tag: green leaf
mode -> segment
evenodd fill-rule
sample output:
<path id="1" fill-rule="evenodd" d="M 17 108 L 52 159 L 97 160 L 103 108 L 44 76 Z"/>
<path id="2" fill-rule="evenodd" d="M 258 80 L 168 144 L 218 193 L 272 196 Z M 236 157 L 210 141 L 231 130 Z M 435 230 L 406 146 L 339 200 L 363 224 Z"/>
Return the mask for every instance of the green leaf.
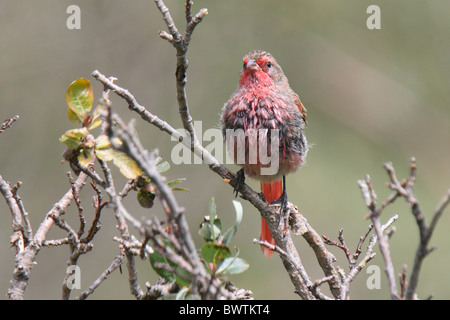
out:
<path id="1" fill-rule="evenodd" d="M 236 274 L 241 273 L 248 269 L 249 265 L 246 261 L 238 257 L 227 257 L 229 258 L 225 258 L 217 269 L 215 274 Z"/>
<path id="2" fill-rule="evenodd" d="M 96 143 L 96 149 L 103 149 L 111 147 L 111 144 L 109 140 L 108 136 L 104 135 L 106 134 L 102 134 L 98 136 L 95 141 Z"/>
<path id="3" fill-rule="evenodd" d="M 68 113 L 68 117 L 70 121 L 76 124 L 80 123 L 84 121 L 85 114 L 91 110 L 92 104 L 94 98 L 93 91 L 90 81 L 82 78 L 80 78 L 71 83 L 68 88 L 66 92 L 65 98 L 67 103 L 69 107 Z"/>
<path id="4" fill-rule="evenodd" d="M 114 151 L 112 148 L 102 149 L 97 149 L 96 147 L 95 152 L 98 158 L 104 161 L 109 161 L 113 160 L 114 155 Z"/>
<path id="5" fill-rule="evenodd" d="M 172 186 L 174 185 L 182 182 L 186 180 L 185 178 L 180 178 L 168 182 L 167 184 L 169 187 L 173 187 L 171 188 L 173 191 L 189 191 L 188 189 L 179 187 L 174 187 Z"/>
<path id="6" fill-rule="evenodd" d="M 109 139 L 106 135 L 102 134 L 96 138 L 95 143 L 95 152 L 98 158 L 104 161 L 109 161 L 113 160 L 114 156 L 114 150 L 111 146 Z"/>
<path id="7" fill-rule="evenodd" d="M 208 263 L 212 263 L 214 267 L 218 266 L 224 259 L 231 256 L 231 254 L 230 249 L 226 246 L 224 245 L 211 242 L 208 242 L 203 245 L 201 250 L 201 254 L 204 260 Z"/>
<path id="8" fill-rule="evenodd" d="M 172 187 L 171 189 L 174 191 L 189 191 L 189 189 L 178 187 Z"/>
<path id="9" fill-rule="evenodd" d="M 170 187 L 176 184 L 180 183 L 187 180 L 185 179 L 187 178 L 178 178 L 180 179 L 176 179 L 168 182 L 167 185 Z"/>
<path id="10" fill-rule="evenodd" d="M 135 179 L 141 175 L 142 174 L 142 170 L 141 169 L 135 161 L 122 152 L 117 150 L 113 150 L 113 163 L 119 168 L 121 173 L 128 179 Z"/>
<path id="11" fill-rule="evenodd" d="M 170 168 L 170 164 L 166 161 L 163 162 L 157 165 L 157 170 L 161 173 L 168 171 Z"/>
<path id="12" fill-rule="evenodd" d="M 204 240 L 209 242 L 214 241 L 219 237 L 221 232 L 220 225 L 220 220 L 216 218 L 216 221 L 211 230 L 211 226 L 209 223 L 209 217 L 206 217 L 205 222 L 202 223 L 200 227 L 199 234 L 201 236 L 205 239 Z"/>
<path id="13" fill-rule="evenodd" d="M 85 128 L 80 128 L 78 129 L 72 129 L 67 131 L 60 137 L 59 141 L 66 145 L 68 147 L 72 149 L 77 149 L 81 144 L 81 139 L 86 137 L 89 133 L 89 131 Z"/>
<path id="14" fill-rule="evenodd" d="M 214 256 L 213 265 L 215 266 L 219 266 L 222 262 L 225 259 L 231 256 L 231 253 L 229 248 L 227 247 L 229 246 L 220 245 Z"/>
<path id="15" fill-rule="evenodd" d="M 137 193 L 137 198 L 140 205 L 144 208 L 149 208 L 153 207 L 155 196 L 156 198 L 156 194 L 154 192 L 147 190 L 143 189 L 139 189 Z"/>
<path id="16" fill-rule="evenodd" d="M 215 200 L 213 196 L 210 200 L 208 210 L 210 218 L 210 222 L 214 221 L 214 219 L 216 216 L 216 209 Z"/>
<path id="17" fill-rule="evenodd" d="M 170 282 L 175 281 L 175 277 L 174 273 L 169 270 L 164 269 L 157 266 L 158 263 L 163 264 L 170 265 L 168 260 L 162 255 L 159 252 L 155 251 L 153 253 L 149 254 L 149 260 L 152 267 L 158 275 L 162 277 L 166 280 Z"/>
<path id="18" fill-rule="evenodd" d="M 208 216 L 204 216 L 204 220 L 201 224 L 199 234 L 203 237 L 205 241 L 211 241 L 215 242 L 221 234 L 222 230 L 221 222 L 219 218 L 217 217 L 216 212 L 216 208 L 214 200 L 214 197 L 212 197 L 209 204 L 208 208 L 209 214 Z"/>
<path id="19" fill-rule="evenodd" d="M 89 130 L 91 130 L 97 127 L 102 123 L 101 114 L 104 108 L 103 106 L 99 104 L 95 109 L 92 114 L 92 118 L 90 122 Z"/>
<path id="20" fill-rule="evenodd" d="M 90 123 L 91 123 L 89 127 L 89 131 L 90 130 L 94 129 L 101 125 L 102 121 L 101 117 L 102 116 L 98 115 L 94 117 L 93 117 Z"/>
<path id="21" fill-rule="evenodd" d="M 187 296 L 188 291 L 189 293 L 189 288 L 187 287 L 183 287 L 185 288 L 180 289 L 178 293 L 177 292 L 175 300 L 186 300 Z"/>
<path id="22" fill-rule="evenodd" d="M 193 278 L 192 274 L 191 274 L 186 270 L 177 265 L 176 265 L 174 274 L 175 276 L 175 280 L 179 286 L 183 287 L 187 287 L 190 286 L 191 283 Z"/>
<path id="23" fill-rule="evenodd" d="M 212 240 L 214 241 L 220 235 L 221 231 L 219 228 L 219 232 L 217 234 L 214 222 L 215 221 L 217 217 L 216 212 L 216 207 L 214 197 L 212 197 L 209 204 L 209 220 L 210 232 L 212 236 Z"/>
<path id="24" fill-rule="evenodd" d="M 157 165 L 162 161 L 162 157 L 160 155 L 156 155 L 155 158 L 155 164 Z"/>
<path id="25" fill-rule="evenodd" d="M 177 265 L 172 261 L 167 259 L 161 254 L 155 250 L 154 252 L 149 255 L 150 264 L 157 274 L 165 279 L 170 282 L 175 281 L 182 287 L 189 286 L 192 279 L 192 275 L 184 269 Z M 173 247 L 168 240 L 162 240 L 166 245 L 173 249 Z M 163 268 L 157 266 L 162 264 L 166 265 L 174 271 Z"/>
<path id="26" fill-rule="evenodd" d="M 241 204 L 239 201 L 233 200 L 233 204 L 235 209 L 236 214 L 236 218 L 235 225 L 228 229 L 225 233 L 222 238 L 222 243 L 225 244 L 229 244 L 229 243 L 236 232 L 238 227 L 240 224 L 242 220 L 243 214 L 243 209 Z"/>
<path id="27" fill-rule="evenodd" d="M 120 151 L 113 149 L 110 142 L 108 137 L 103 134 L 96 138 L 95 151 L 98 158 L 104 161 L 109 161 L 113 160 L 113 163 L 119 168 L 121 173 L 128 179 L 135 179 L 139 177 L 142 173 L 141 169 L 135 161 L 124 153 Z M 116 142 L 121 144 L 120 140 Z"/>
<path id="28" fill-rule="evenodd" d="M 90 164 L 93 158 L 93 149 L 82 149 L 81 148 L 80 153 L 78 156 L 78 161 L 81 166 L 86 167 Z"/>

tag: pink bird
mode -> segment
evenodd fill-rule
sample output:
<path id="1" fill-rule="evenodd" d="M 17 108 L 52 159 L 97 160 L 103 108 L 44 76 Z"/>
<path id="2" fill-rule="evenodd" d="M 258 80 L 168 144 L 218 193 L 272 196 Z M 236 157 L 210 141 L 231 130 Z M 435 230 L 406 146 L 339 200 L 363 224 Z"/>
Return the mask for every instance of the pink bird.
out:
<path id="1" fill-rule="evenodd" d="M 287 204 L 286 184 L 285 176 L 295 171 L 304 164 L 308 148 L 308 144 L 303 131 L 306 125 L 306 110 L 298 96 L 290 87 L 287 79 L 279 65 L 271 54 L 260 50 L 256 50 L 248 53 L 243 60 L 243 68 L 241 72 L 238 87 L 223 107 L 221 119 L 222 130 L 227 149 L 234 162 L 242 167 L 237 174 L 236 197 L 240 186 L 244 183 L 245 175 L 261 181 L 261 189 L 268 203 L 281 203 L 281 214 L 283 214 Z M 261 240 L 272 244 L 276 244 L 265 220 L 261 217 Z M 262 246 L 263 253 L 268 257 L 274 253 L 266 247 Z"/>

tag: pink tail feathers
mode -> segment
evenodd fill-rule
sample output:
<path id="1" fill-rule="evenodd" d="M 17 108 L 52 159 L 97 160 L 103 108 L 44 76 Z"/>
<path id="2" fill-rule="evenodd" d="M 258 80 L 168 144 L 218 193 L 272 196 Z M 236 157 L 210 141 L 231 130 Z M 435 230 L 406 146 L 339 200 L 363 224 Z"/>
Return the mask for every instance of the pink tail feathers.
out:
<path id="1" fill-rule="evenodd" d="M 265 197 L 267 202 L 271 202 L 279 199 L 282 194 L 282 179 L 274 182 L 269 183 L 261 182 L 261 190 Z M 275 245 L 275 241 L 272 236 L 268 226 L 266 222 L 262 216 L 261 219 L 261 228 L 260 241 L 266 241 L 271 244 Z M 268 258 L 272 257 L 273 251 L 264 246 L 261 246 L 263 253 Z"/>

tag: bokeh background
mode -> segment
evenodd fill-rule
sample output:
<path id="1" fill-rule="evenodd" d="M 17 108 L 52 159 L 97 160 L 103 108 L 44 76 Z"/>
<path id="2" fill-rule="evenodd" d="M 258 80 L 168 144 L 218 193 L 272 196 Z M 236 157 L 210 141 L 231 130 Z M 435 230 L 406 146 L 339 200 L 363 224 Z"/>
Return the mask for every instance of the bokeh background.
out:
<path id="1" fill-rule="evenodd" d="M 271 52 L 282 66 L 292 85 L 308 109 L 307 138 L 314 146 L 309 153 L 306 166 L 288 178 L 289 199 L 299 206 L 311 225 L 321 234 L 337 240 L 338 229 L 343 228 L 347 244 L 353 250 L 369 223 L 364 217 L 367 212 L 356 181 L 370 174 L 380 201 L 389 195 L 383 163 L 392 160 L 400 179 L 408 175 L 410 157 L 415 155 L 418 168 L 415 192 L 428 221 L 436 205 L 450 186 L 450 94 L 450 2 L 446 0 L 423 1 L 417 0 L 378 1 L 351 0 L 279 1 L 245 0 L 212 1 L 196 0 L 193 11 L 207 6 L 209 14 L 196 30 L 189 49 L 188 96 L 192 117 L 203 122 L 203 129 L 218 127 L 221 107 L 236 87 L 243 57 L 249 50 L 262 49 Z M 63 146 L 58 140 L 62 133 L 74 126 L 68 121 L 64 96 L 67 86 L 78 77 L 91 78 L 96 97 L 100 97 L 102 88 L 90 75 L 94 69 L 119 79 L 117 83 L 131 91 L 140 103 L 177 128 L 181 127 L 175 96 L 175 53 L 171 45 L 159 38 L 158 32 L 166 27 L 153 1 L 98 1 L 1 0 L 0 5 L 0 120 L 19 114 L 21 119 L 0 136 L 0 174 L 13 184 L 19 180 L 23 182 L 20 193 L 35 230 L 47 212 L 68 189 L 67 164 L 60 165 Z M 233 243 L 251 266 L 245 273 L 229 277 L 237 286 L 252 290 L 256 299 L 297 299 L 279 258 L 266 259 L 251 241 L 259 236 L 259 213 L 244 201 L 244 218 Z M 198 247 L 203 243 L 196 232 L 211 198 L 215 197 L 219 216 L 226 227 L 234 223 L 231 188 L 204 165 L 172 166 L 167 174 L 169 179 L 188 178 L 182 185 L 191 191 L 177 194 L 180 204 L 185 207 L 188 221 Z M 430 242 L 438 247 L 424 262 L 418 290 L 419 298 L 450 299 L 450 277 L 447 269 L 450 258 L 448 226 L 450 222 L 450 213 L 447 208 Z M 60 299 L 69 251 L 67 247 L 41 249 L 25 295 L 29 299 Z M 82 289 L 87 288 L 108 266 L 118 251 L 118 244 L 111 239 L 118 234 L 112 210 L 106 210 L 101 219 L 102 229 L 95 239 L 93 252 L 80 258 Z M 395 233 L 390 242 L 396 274 L 406 264 L 411 268 L 418 241 L 418 231 L 407 204 L 401 199 L 382 214 L 383 222 L 394 214 L 399 214 Z M 0 298 L 5 299 L 14 264 L 14 253 L 9 244 L 11 217 L 5 202 L 0 198 Z M 380 290 L 369 290 L 366 285 L 369 275 L 364 270 L 351 285 L 351 299 L 389 299 L 381 257 L 379 253 L 371 263 L 380 266 L 382 281 Z M 158 148 L 167 161 L 174 145 L 165 133 L 139 120 L 136 126 L 141 140 L 148 149 Z M 131 299 L 126 273 L 115 271 L 92 297 L 98 299 Z M 314 279 L 321 278 L 322 274 L 307 244 L 300 236 L 296 241 L 306 268 Z M 381 30 L 368 30 L 366 7 L 375 3 L 381 7 Z M 130 195 L 125 204 L 137 217 L 162 216 L 158 204 L 151 210 L 144 210 L 137 205 L 134 195 Z M 66 9 L 72 3 L 81 7 L 81 30 L 68 30 Z M 184 29 L 184 3 L 180 0 L 166 0 L 180 31 Z M 147 261 L 137 262 L 141 286 L 156 279 Z M 125 119 L 138 118 L 121 99 L 113 97 L 113 107 Z M 91 189 L 82 190 L 83 204 L 89 222 L 92 217 Z M 64 217 L 77 228 L 76 212 L 72 206 Z M 343 252 L 331 247 L 343 269 L 348 268 Z M 53 239 L 66 236 L 55 227 L 48 236 Z M 249 181 L 256 190 L 259 183 Z M 124 180 L 117 178 L 118 189 Z M 75 297 L 81 290 L 73 290 Z"/>

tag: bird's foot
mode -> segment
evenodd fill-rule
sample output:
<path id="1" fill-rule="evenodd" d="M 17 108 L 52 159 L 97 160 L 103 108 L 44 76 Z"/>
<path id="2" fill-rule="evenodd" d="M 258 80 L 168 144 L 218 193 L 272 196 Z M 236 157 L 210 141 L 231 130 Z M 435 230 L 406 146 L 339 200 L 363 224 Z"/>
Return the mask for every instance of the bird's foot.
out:
<path id="1" fill-rule="evenodd" d="M 288 200 L 287 195 L 284 191 L 278 199 L 271 202 L 270 201 L 270 205 L 279 205 L 280 207 L 280 215 L 284 215 L 288 204 Z"/>
<path id="2" fill-rule="evenodd" d="M 288 202 L 287 193 L 285 192 L 284 191 L 278 199 L 271 202 L 270 205 L 279 205 L 280 207 L 280 216 L 278 222 L 278 226 L 280 226 L 281 222 L 284 221 L 284 234 L 287 234 L 288 223 L 287 222 L 288 219 L 286 210 L 287 208 Z"/>
<path id="3" fill-rule="evenodd" d="M 235 195 L 235 197 L 237 197 L 240 189 L 245 183 L 245 174 L 243 168 L 236 173 L 236 174 L 233 180 L 234 182 L 235 180 L 235 186 L 233 190 L 233 192 Z"/>

